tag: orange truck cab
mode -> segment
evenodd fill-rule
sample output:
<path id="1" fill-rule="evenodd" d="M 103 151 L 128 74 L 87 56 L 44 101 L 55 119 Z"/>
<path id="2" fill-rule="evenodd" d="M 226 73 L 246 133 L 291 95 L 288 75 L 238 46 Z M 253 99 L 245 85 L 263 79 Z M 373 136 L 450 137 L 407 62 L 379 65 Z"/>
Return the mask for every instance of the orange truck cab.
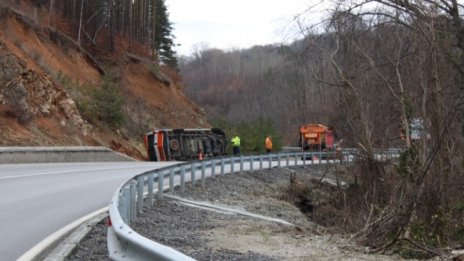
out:
<path id="1" fill-rule="evenodd" d="M 330 127 L 320 124 L 307 124 L 299 127 L 299 133 L 300 136 L 299 141 L 299 145 L 303 151 L 319 151 L 334 150 L 335 144 L 335 133 L 332 127 Z"/>

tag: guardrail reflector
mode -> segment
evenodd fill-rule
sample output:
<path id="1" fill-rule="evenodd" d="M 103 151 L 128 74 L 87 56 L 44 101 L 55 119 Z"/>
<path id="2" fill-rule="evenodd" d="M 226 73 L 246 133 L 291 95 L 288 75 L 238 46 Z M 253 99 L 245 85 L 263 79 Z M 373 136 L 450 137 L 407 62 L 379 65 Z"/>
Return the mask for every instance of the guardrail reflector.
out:
<path id="1" fill-rule="evenodd" d="M 107 227 L 111 227 L 112 225 L 111 218 L 108 217 L 105 222 L 105 224 Z"/>

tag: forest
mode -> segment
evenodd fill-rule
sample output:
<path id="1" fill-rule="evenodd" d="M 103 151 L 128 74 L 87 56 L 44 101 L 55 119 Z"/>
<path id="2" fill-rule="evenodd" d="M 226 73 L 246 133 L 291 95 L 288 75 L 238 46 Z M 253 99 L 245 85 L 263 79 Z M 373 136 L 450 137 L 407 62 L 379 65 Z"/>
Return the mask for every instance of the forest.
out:
<path id="1" fill-rule="evenodd" d="M 39 19 L 38 10 L 44 7 L 49 8 L 49 16 L 42 19 L 48 19 L 49 26 L 72 36 L 76 41 L 78 45 L 84 44 L 91 48 L 103 48 L 109 52 L 126 51 L 150 55 L 156 60 L 173 67 L 177 66 L 174 48 L 174 36 L 172 32 L 172 24 L 169 19 L 169 14 L 164 0 L 62 0 L 58 1 L 52 0 L 33 0 L 34 8 L 34 20 Z M 20 0 L 15 0 L 16 5 L 20 5 Z"/>
<path id="2" fill-rule="evenodd" d="M 383 251 L 399 246 L 413 257 L 428 257 L 440 254 L 448 248 L 462 248 L 464 240 L 464 120 L 464 50 L 463 3 L 455 0 L 365 0 L 361 1 L 335 1 L 326 20 L 320 23 L 309 23 L 297 16 L 294 20 L 300 39 L 290 44 L 277 44 L 240 50 L 199 49 L 192 56 L 179 58 L 179 65 L 189 95 L 206 109 L 213 122 L 229 122 L 236 125 L 262 120 L 271 124 L 285 144 L 296 145 L 298 126 L 307 123 L 321 123 L 334 126 L 346 147 L 359 148 L 362 159 L 353 166 L 352 172 L 357 178 L 357 183 L 348 191 L 341 191 L 332 204 L 343 213 L 332 222 L 373 251 Z M 399 147 L 402 151 L 399 162 L 378 162 L 374 156 L 374 148 Z M 419 133 L 412 131 L 418 124 L 421 128 Z"/>

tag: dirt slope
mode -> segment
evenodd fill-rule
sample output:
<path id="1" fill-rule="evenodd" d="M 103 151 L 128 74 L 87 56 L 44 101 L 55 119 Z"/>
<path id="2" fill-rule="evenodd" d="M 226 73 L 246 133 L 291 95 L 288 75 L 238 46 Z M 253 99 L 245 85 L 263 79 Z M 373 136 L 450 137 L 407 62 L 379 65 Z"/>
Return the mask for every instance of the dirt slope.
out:
<path id="1" fill-rule="evenodd" d="M 34 21 L 20 11 L 0 6 L 0 146 L 8 146 L 99 145 L 109 147 L 139 159 L 145 159 L 142 138 L 143 133 L 154 128 L 188 128 L 209 126 L 205 119 L 203 110 L 190 101 L 183 93 L 178 76 L 167 69 L 153 64 L 149 59 L 124 52 L 115 53 L 108 60 L 108 53 L 103 60 L 93 49 L 91 54 L 79 46 L 69 37 Z M 116 129 L 99 122 L 90 122 L 81 114 L 76 105 L 82 96 L 100 86 L 104 75 L 110 73 L 114 75 L 121 92 L 125 98 L 124 112 L 126 116 L 123 125 Z"/>

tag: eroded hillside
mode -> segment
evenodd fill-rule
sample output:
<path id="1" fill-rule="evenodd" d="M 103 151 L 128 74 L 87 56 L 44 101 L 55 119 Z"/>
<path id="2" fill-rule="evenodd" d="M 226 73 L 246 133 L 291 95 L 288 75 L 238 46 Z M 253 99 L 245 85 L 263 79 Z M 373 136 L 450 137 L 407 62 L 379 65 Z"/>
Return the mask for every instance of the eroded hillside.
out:
<path id="1" fill-rule="evenodd" d="M 34 21 L 19 11 L 0 6 L 0 146 L 71 146 L 81 145 L 106 146 L 139 159 L 144 159 L 142 140 L 143 133 L 153 128 L 187 128 L 208 126 L 203 111 L 185 96 L 178 76 L 170 70 L 153 63 L 149 58 L 120 51 L 109 58 L 107 53 L 103 59 L 95 49 L 89 52 L 77 45 L 74 40 L 64 34 Z M 97 120 L 90 115 L 92 111 L 82 109 L 85 101 L 95 89 L 101 88 L 104 76 L 111 75 L 113 81 L 124 98 L 123 110 L 125 119 L 122 124 L 116 127 Z"/>

